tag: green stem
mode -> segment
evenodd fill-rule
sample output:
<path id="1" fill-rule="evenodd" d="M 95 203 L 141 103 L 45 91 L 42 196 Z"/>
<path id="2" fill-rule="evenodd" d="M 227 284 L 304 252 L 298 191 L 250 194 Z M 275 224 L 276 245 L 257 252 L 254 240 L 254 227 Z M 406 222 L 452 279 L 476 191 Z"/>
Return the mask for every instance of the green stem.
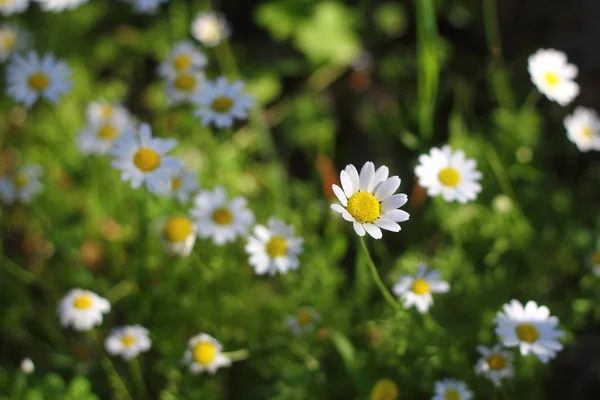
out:
<path id="1" fill-rule="evenodd" d="M 52 113 L 57 123 L 59 129 L 66 138 L 70 143 L 74 144 L 74 142 L 73 138 L 69 135 L 67 130 L 60 119 L 60 118 L 57 113 L 55 108 L 52 104 L 48 103 L 50 107 Z"/>
<path id="2" fill-rule="evenodd" d="M 136 387 L 137 392 L 141 399 L 148 399 L 148 393 L 144 382 L 141 368 L 138 356 L 129 361 L 129 365 L 130 371 Z"/>
<path id="3" fill-rule="evenodd" d="M 246 359 L 249 358 L 250 354 L 248 349 L 240 349 L 235 351 L 227 352 L 222 353 L 222 354 L 230 359 L 235 362 L 236 361 L 241 361 Z"/>
<path id="4" fill-rule="evenodd" d="M 381 292 L 386 301 L 392 308 L 396 309 L 398 308 L 398 304 L 392 295 L 388 290 L 383 282 L 380 277 L 375 264 L 369 250 L 363 237 L 359 237 L 362 246 L 367 256 L 373 279 Z"/>
<path id="5" fill-rule="evenodd" d="M 488 43 L 488 48 L 491 54 L 495 57 L 500 57 L 502 53 L 500 32 L 498 20 L 497 5 L 497 0 L 483 0 L 483 18 L 487 43 Z"/>
<path id="6" fill-rule="evenodd" d="M 20 266 L 16 263 L 7 257 L 4 253 L 0 253 L 0 264 L 3 269 L 8 273 L 22 283 L 26 284 L 30 284 L 35 282 L 39 280 L 39 276 L 36 275 Z"/>
<path id="7" fill-rule="evenodd" d="M 25 377 L 23 373 L 19 372 L 16 377 L 14 383 L 11 398 L 11 400 L 20 400 L 21 398 L 21 393 L 25 385 Z"/>

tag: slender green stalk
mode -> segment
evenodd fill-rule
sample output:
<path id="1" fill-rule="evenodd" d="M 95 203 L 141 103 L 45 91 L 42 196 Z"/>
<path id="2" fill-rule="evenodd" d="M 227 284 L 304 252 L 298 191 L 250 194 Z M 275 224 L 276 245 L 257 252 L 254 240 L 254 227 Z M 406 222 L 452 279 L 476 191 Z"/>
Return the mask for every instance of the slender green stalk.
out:
<path id="1" fill-rule="evenodd" d="M 130 394 L 126 384 L 121 377 L 117 372 L 109 358 L 105 357 L 103 361 L 103 366 L 106 372 L 109 383 L 115 397 L 124 400 L 133 400 Z"/>
<path id="2" fill-rule="evenodd" d="M 10 259 L 2 252 L 0 255 L 0 265 L 4 270 L 15 278 L 22 283 L 29 284 L 38 281 L 40 277 L 20 266 L 16 263 Z"/>
<path id="3" fill-rule="evenodd" d="M 148 394 L 143 378 L 141 367 L 139 361 L 139 357 L 136 357 L 129 361 L 130 374 L 131 373 L 136 389 L 138 395 L 140 399 L 148 399 Z"/>
<path id="4" fill-rule="evenodd" d="M 21 372 L 20 371 L 14 381 L 12 393 L 11 398 L 11 400 L 20 400 L 22 391 L 25 385 L 25 377 L 23 373 Z"/>
<path id="5" fill-rule="evenodd" d="M 139 238 L 138 242 L 139 244 L 137 258 L 139 262 L 138 263 L 137 270 L 134 269 L 134 276 L 132 277 L 133 281 L 137 281 L 142 287 L 145 283 L 145 277 L 147 268 L 148 236 L 148 197 L 150 194 L 144 190 L 143 193 L 138 194 L 141 196 L 138 207 L 139 209 L 139 218 L 138 222 L 139 226 L 138 231 Z"/>
<path id="6" fill-rule="evenodd" d="M 249 358 L 250 354 L 248 349 L 241 349 L 233 351 L 221 353 L 233 361 L 241 361 L 246 359 Z"/>
<path id="7" fill-rule="evenodd" d="M 359 237 L 362 246 L 367 256 L 373 279 L 381 292 L 387 303 L 394 309 L 398 308 L 398 304 L 392 295 L 388 290 L 383 282 L 380 277 L 375 264 L 369 250 L 363 237 Z"/>
<path id="8" fill-rule="evenodd" d="M 497 0 L 483 0 L 483 20 L 485 29 L 486 39 L 490 53 L 491 54 L 496 57 L 500 57 L 502 53 L 501 40 L 498 18 L 497 7 Z"/>
<path id="9" fill-rule="evenodd" d="M 48 103 L 50 109 L 57 123 L 59 129 L 66 138 L 70 143 L 74 143 L 73 138 L 69 135 L 67 130 L 61 120 L 57 113 L 55 108 L 52 104 Z"/>

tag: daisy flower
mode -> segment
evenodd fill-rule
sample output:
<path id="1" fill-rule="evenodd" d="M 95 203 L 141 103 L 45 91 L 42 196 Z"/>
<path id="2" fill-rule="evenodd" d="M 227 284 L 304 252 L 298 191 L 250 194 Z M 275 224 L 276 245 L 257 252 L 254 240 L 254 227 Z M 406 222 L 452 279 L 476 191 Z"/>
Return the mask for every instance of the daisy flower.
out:
<path id="1" fill-rule="evenodd" d="M 160 75 L 166 78 L 171 78 L 180 74 L 188 72 L 202 70 L 207 64 L 207 59 L 196 47 L 193 43 L 187 40 L 182 40 L 175 44 L 175 45 L 168 55 L 167 60 L 160 64 L 158 71 Z"/>
<path id="2" fill-rule="evenodd" d="M 137 135 L 128 129 L 121 137 L 116 139 L 110 153 L 113 158 L 112 166 L 122 171 L 122 181 L 130 181 L 135 189 L 144 183 L 150 192 L 159 194 L 183 166 L 182 162 L 174 157 L 167 155 L 177 144 L 176 139 L 167 139 L 153 138 L 150 126 L 146 124 L 141 124 Z"/>
<path id="3" fill-rule="evenodd" d="M 229 84 L 226 78 L 221 76 L 214 82 L 206 82 L 202 90 L 195 95 L 191 100 L 199 107 L 193 114 L 201 119 L 203 125 L 206 126 L 212 123 L 217 127 L 221 128 L 226 127 L 231 127 L 235 119 L 245 119 L 247 115 L 247 111 L 254 103 L 254 99 L 250 96 L 246 96 L 241 94 L 245 84 L 241 81 L 237 81 Z"/>
<path id="4" fill-rule="evenodd" d="M 59 318 L 63 327 L 67 327 L 71 326 L 74 330 L 81 331 L 86 331 L 91 329 L 96 326 L 101 324 L 103 319 L 103 314 L 109 312 L 111 307 L 109 301 L 90 291 L 79 289 L 73 289 L 60 301 L 58 310 Z"/>
<path id="5" fill-rule="evenodd" d="M 0 2 L 0 12 L 3 16 L 7 16 L 18 13 L 22 13 L 26 11 L 29 5 L 29 0 L 4 0 Z"/>
<path id="6" fill-rule="evenodd" d="M 424 154 L 419 157 L 419 164 L 415 169 L 415 173 L 419 180 L 419 185 L 427 189 L 428 196 L 437 196 L 441 194 L 446 202 L 456 201 L 463 203 L 476 199 L 478 194 L 481 190 L 481 186 L 477 181 L 481 179 L 482 175 L 476 168 L 476 161 L 465 157 L 465 153 L 461 150 L 453 151 L 449 145 L 445 145 L 441 149 L 433 147 L 429 154 Z"/>
<path id="7" fill-rule="evenodd" d="M 183 167 L 172 178 L 170 184 L 167 184 L 162 194 L 167 197 L 174 197 L 182 203 L 188 202 L 192 195 L 196 193 L 199 189 L 197 173 L 185 170 Z"/>
<path id="8" fill-rule="evenodd" d="M 42 10 L 45 11 L 56 12 L 60 12 L 67 9 L 73 9 L 83 4 L 88 2 L 90 0 L 36 0 L 40 5 Z"/>
<path id="9" fill-rule="evenodd" d="M 15 26 L 5 24 L 0 26 L 0 62 L 4 62 L 10 58 L 13 54 L 26 47 L 29 41 L 28 36 L 23 30 Z"/>
<path id="10" fill-rule="evenodd" d="M 180 216 L 175 216 L 177 217 L 170 218 L 164 225 L 161 236 L 163 245 L 168 252 L 172 254 L 187 257 L 191 252 L 196 239 L 196 228 L 192 220 L 186 217 Z"/>
<path id="11" fill-rule="evenodd" d="M 108 153 L 112 146 L 114 141 L 122 135 L 126 131 L 134 129 L 134 124 L 128 113 L 125 109 L 124 112 L 116 112 L 112 111 L 110 118 L 89 118 L 90 122 L 86 128 L 81 133 L 78 139 L 78 144 L 82 153 L 87 154 L 97 153 L 98 154 L 104 154 Z"/>
<path id="12" fill-rule="evenodd" d="M 574 80 L 578 74 L 578 68 L 574 65 L 568 63 L 566 53 L 552 49 L 541 49 L 528 58 L 528 70 L 532 81 L 539 91 L 549 99 L 555 101 L 562 106 L 565 106 L 572 102 L 579 93 L 580 89 L 578 84 Z"/>
<path id="13" fill-rule="evenodd" d="M 205 84 L 205 77 L 203 72 L 199 71 L 189 71 L 185 72 L 182 72 L 167 80 L 166 92 L 170 105 L 175 105 L 190 101 L 195 96 L 200 92 L 201 92 Z"/>
<path id="14" fill-rule="evenodd" d="M 375 239 L 379 239 L 383 236 L 381 229 L 397 232 L 401 229 L 398 222 L 403 222 L 409 219 L 409 213 L 398 209 L 405 204 L 408 198 L 406 194 L 393 194 L 400 187 L 401 179 L 397 176 L 388 177 L 389 171 L 384 165 L 376 170 L 373 162 L 366 162 L 361 169 L 360 176 L 354 165 L 348 165 L 340 172 L 341 189 L 337 184 L 331 186 L 341 205 L 337 204 L 330 205 L 332 210 L 341 214 L 344 219 L 353 223 L 354 230 L 360 236 L 364 236 L 366 232 Z"/>
<path id="15" fill-rule="evenodd" d="M 168 2 L 170 0 L 124 0 L 132 5 L 135 11 L 139 13 L 153 13 L 157 11 L 161 4 Z"/>
<path id="16" fill-rule="evenodd" d="M 592 254 L 591 258 L 592 270 L 595 275 L 600 277 L 600 250 L 598 250 Z"/>
<path id="17" fill-rule="evenodd" d="M 575 109 L 573 114 L 567 116 L 564 120 L 564 124 L 569 140 L 575 144 L 581 152 L 586 152 L 590 150 L 600 151 L 600 119 L 596 111 L 591 109 L 579 106 Z"/>
<path id="18" fill-rule="evenodd" d="M 211 237 L 214 243 L 220 245 L 233 241 L 237 238 L 246 236 L 250 225 L 254 223 L 254 216 L 251 210 L 247 206 L 246 198 L 238 197 L 228 200 L 227 195 L 223 187 L 219 186 L 212 190 L 206 190 L 199 193 L 195 200 L 195 207 L 192 211 L 192 215 L 196 220 L 198 232 L 201 238 L 206 238 Z"/>
<path id="19" fill-rule="evenodd" d="M 192 36 L 206 47 L 212 47 L 216 46 L 229 37 L 230 33 L 230 29 L 227 22 L 223 16 L 214 12 L 207 12 L 198 14 L 192 22 L 191 31 Z"/>
<path id="20" fill-rule="evenodd" d="M 483 346 L 478 346 L 477 349 L 481 356 L 475 367 L 475 370 L 477 374 L 485 376 L 491 380 L 496 387 L 501 386 L 501 379 L 510 378 L 514 375 L 514 369 L 512 364 L 513 356 L 512 352 L 503 350 L 501 345 L 496 345 L 490 348 Z"/>
<path id="21" fill-rule="evenodd" d="M 47 54 L 41 57 L 35 52 L 32 51 L 25 55 L 14 55 L 11 60 L 7 68 L 7 92 L 12 96 L 15 101 L 24 104 L 28 109 L 40 98 L 44 98 L 52 103 L 56 103 L 60 97 L 71 89 L 70 70 L 66 63 L 57 60 L 53 54 Z"/>
<path id="22" fill-rule="evenodd" d="M 469 389 L 467 385 L 462 381 L 455 380 L 451 379 L 444 379 L 435 383 L 435 394 L 432 400 L 469 400 L 473 398 L 473 393 Z"/>
<path id="23" fill-rule="evenodd" d="M 231 360 L 220 352 L 223 350 L 221 345 L 216 339 L 209 335 L 204 333 L 202 333 L 190 339 L 188 343 L 188 348 L 185 352 L 184 357 L 184 362 L 189 365 L 190 371 L 195 374 L 206 371 L 213 375 L 219 367 L 227 367 L 231 365 Z"/>
<path id="24" fill-rule="evenodd" d="M 298 256 L 302 253 L 302 247 L 303 239 L 295 236 L 295 230 L 293 226 L 287 225 L 279 219 L 273 217 L 268 220 L 267 226 L 261 225 L 254 226 L 254 236 L 249 237 L 245 250 L 249 256 L 249 264 L 253 266 L 257 275 L 262 275 L 267 273 L 272 276 L 278 272 L 284 274 L 289 270 L 296 270 L 299 266 Z"/>
<path id="25" fill-rule="evenodd" d="M 42 190 L 43 186 L 40 182 L 40 178 L 43 173 L 42 167 L 36 164 L 26 164 L 17 169 L 14 173 L 0 178 L 0 198 L 4 204 L 9 204 L 16 202 L 28 203 Z"/>
<path id="26" fill-rule="evenodd" d="M 152 342 L 150 341 L 148 330 L 139 325 L 134 325 L 130 326 L 126 326 L 114 329 L 112 331 L 105 341 L 105 347 L 107 352 L 111 355 L 120 355 L 123 359 L 130 360 L 143 352 L 147 352 L 151 347 Z"/>
<path id="27" fill-rule="evenodd" d="M 555 357 L 556 353 L 561 350 L 563 345 L 557 340 L 564 336 L 564 332 L 556 328 L 559 322 L 558 318 L 550 315 L 549 309 L 544 306 L 538 307 L 537 303 L 533 301 L 528 301 L 524 308 L 518 300 L 513 300 L 508 304 L 503 305 L 504 312 L 498 312 L 497 316 L 494 321 L 497 323 L 496 332 L 500 337 L 504 346 L 509 347 L 514 347 L 518 346 L 522 355 L 534 354 L 544 363 Z"/>
<path id="28" fill-rule="evenodd" d="M 398 398 L 399 391 L 397 386 L 392 380 L 388 379 L 379 379 L 376 383 L 372 390 L 370 395 L 369 400 L 394 400 Z"/>
<path id="29" fill-rule="evenodd" d="M 132 118 L 130 112 L 123 105 L 102 101 L 98 102 L 93 102 L 88 105 L 86 109 L 86 117 L 89 125 L 114 124 L 119 124 L 125 121 L 130 121 L 132 124 Z"/>
<path id="30" fill-rule="evenodd" d="M 33 362 L 30 358 L 24 358 L 21 363 L 20 366 L 21 371 L 25 374 L 32 374 L 35 370 L 35 366 Z"/>
<path id="31" fill-rule="evenodd" d="M 316 323 L 320 322 L 320 316 L 316 313 L 314 309 L 309 307 L 303 307 L 294 315 L 290 315 L 287 320 L 287 324 L 295 336 L 300 336 L 313 330 Z"/>
<path id="32" fill-rule="evenodd" d="M 433 303 L 432 293 L 445 293 L 449 291 L 450 285 L 446 282 L 439 279 L 439 272 L 435 270 L 428 271 L 427 265 L 421 262 L 418 266 L 417 272 L 414 277 L 409 275 L 403 275 L 393 287 L 393 293 L 402 298 L 405 308 L 409 308 L 414 305 L 420 313 L 426 313 Z"/>

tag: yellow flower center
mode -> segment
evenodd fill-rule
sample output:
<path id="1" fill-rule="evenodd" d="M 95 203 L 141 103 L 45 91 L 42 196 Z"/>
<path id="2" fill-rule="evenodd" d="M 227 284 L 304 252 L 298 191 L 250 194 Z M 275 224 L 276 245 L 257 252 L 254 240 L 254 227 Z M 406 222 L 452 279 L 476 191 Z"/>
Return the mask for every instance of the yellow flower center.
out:
<path id="1" fill-rule="evenodd" d="M 444 397 L 445 397 L 445 400 L 460 400 L 460 396 L 456 390 L 452 389 L 451 390 L 447 390 Z"/>
<path id="2" fill-rule="evenodd" d="M 101 127 L 100 127 L 98 131 L 98 135 L 100 138 L 108 140 L 116 138 L 119 134 L 119 133 L 118 129 L 114 126 L 110 124 L 106 124 Z"/>
<path id="3" fill-rule="evenodd" d="M 460 176 L 457 170 L 451 167 L 447 167 L 439 171 L 438 178 L 443 185 L 453 187 L 457 185 L 460 181 Z"/>
<path id="4" fill-rule="evenodd" d="M 101 114 L 103 119 L 110 119 L 112 115 L 113 111 L 113 109 L 112 105 L 108 104 L 106 104 L 101 106 Z"/>
<path id="5" fill-rule="evenodd" d="M 47 88 L 50 82 L 50 80 L 48 76 L 43 73 L 39 72 L 31 75 L 30 76 L 28 80 L 29 87 L 37 91 L 41 91 Z"/>
<path id="6" fill-rule="evenodd" d="M 273 236 L 266 245 L 266 251 L 268 255 L 272 258 L 276 258 L 285 255 L 287 251 L 287 243 L 284 238 L 277 236 Z"/>
<path id="7" fill-rule="evenodd" d="M 120 338 L 121 343 L 126 347 L 128 347 L 134 345 L 136 342 L 136 338 L 133 336 L 129 335 L 125 335 Z"/>
<path id="8" fill-rule="evenodd" d="M 84 294 L 77 296 L 73 301 L 73 306 L 78 309 L 81 310 L 89 309 L 92 305 L 92 300 L 90 296 L 86 294 Z"/>
<path id="9" fill-rule="evenodd" d="M 361 223 L 370 223 L 376 220 L 381 215 L 381 207 L 380 203 L 371 193 L 365 192 L 358 192 L 350 197 L 346 210 L 350 213 L 355 220 Z"/>
<path id="10" fill-rule="evenodd" d="M 214 210 L 212 217 L 213 221 L 220 225 L 227 225 L 231 224 L 233 220 L 233 216 L 229 209 L 227 208 L 219 208 Z"/>
<path id="11" fill-rule="evenodd" d="M 309 310 L 301 310 L 296 316 L 296 321 L 298 326 L 303 327 L 307 326 L 308 325 L 312 322 L 312 312 Z"/>
<path id="12" fill-rule="evenodd" d="M 522 323 L 516 327 L 516 331 L 518 338 L 522 341 L 529 343 L 534 343 L 539 337 L 539 332 L 536 327 L 530 324 L 526 323 Z"/>
<path id="13" fill-rule="evenodd" d="M 592 257 L 592 263 L 595 265 L 600 265 L 600 251 L 597 251 Z"/>
<path id="14" fill-rule="evenodd" d="M 415 279 L 412 286 L 411 291 L 418 295 L 422 295 L 430 292 L 430 286 L 427 280 L 419 278 L 420 279 Z"/>
<path id="15" fill-rule="evenodd" d="M 196 85 L 196 81 L 195 77 L 191 75 L 187 75 L 183 74 L 184 75 L 179 75 L 175 80 L 175 85 L 179 90 L 186 91 L 190 91 L 194 89 Z"/>
<path id="16" fill-rule="evenodd" d="M 174 191 L 178 190 L 181 186 L 182 182 L 181 178 L 177 178 L 177 177 L 172 179 L 172 190 Z"/>
<path id="17" fill-rule="evenodd" d="M 147 148 L 140 148 L 134 155 L 133 161 L 135 166 L 143 172 L 147 172 L 152 171 L 158 167 L 160 163 L 160 157 L 154 150 Z"/>
<path id="18" fill-rule="evenodd" d="M 582 136 L 587 139 L 589 139 L 593 138 L 594 134 L 594 131 L 589 127 L 587 126 L 582 129 Z"/>
<path id="19" fill-rule="evenodd" d="M 506 365 L 506 361 L 504 357 L 502 355 L 498 354 L 492 354 L 487 358 L 487 362 L 491 370 L 500 370 L 504 369 Z"/>
<path id="20" fill-rule="evenodd" d="M 23 173 L 19 173 L 14 176 L 13 181 L 14 186 L 18 188 L 21 188 L 28 184 L 29 180 L 29 176 Z"/>
<path id="21" fill-rule="evenodd" d="M 170 219 L 167 223 L 165 227 L 165 236 L 169 242 L 182 242 L 186 240 L 193 231 L 193 226 L 192 221 L 187 218 L 183 217 L 175 217 Z"/>
<path id="22" fill-rule="evenodd" d="M 191 57 L 189 55 L 185 54 L 181 54 L 177 56 L 176 56 L 173 61 L 173 66 L 176 70 L 180 71 L 189 69 L 192 63 Z"/>
<path id="23" fill-rule="evenodd" d="M 0 43 L 2 43 L 2 47 L 6 50 L 11 50 L 14 46 L 16 44 L 17 36 L 13 31 L 6 30 L 0 33 Z"/>
<path id="24" fill-rule="evenodd" d="M 0 0 L 0 5 L 8 5 L 12 4 L 14 0 Z"/>
<path id="25" fill-rule="evenodd" d="M 397 385 L 392 381 L 388 379 L 380 379 L 376 384 L 373 389 L 369 400 L 393 400 L 397 399 L 399 391 Z"/>
<path id="26" fill-rule="evenodd" d="M 551 86 L 556 86 L 559 82 L 560 80 L 559 75 L 553 72 L 547 72 L 546 74 L 545 72 L 544 78 L 547 84 Z"/>
<path id="27" fill-rule="evenodd" d="M 221 96 L 214 99 L 211 105 L 212 110 L 219 113 L 225 113 L 229 111 L 232 107 L 233 106 L 233 102 L 231 98 L 225 96 Z"/>
<path id="28" fill-rule="evenodd" d="M 217 348 L 213 343 L 202 342 L 195 345 L 193 351 L 193 357 L 196 362 L 202 366 L 208 366 L 213 362 L 217 355 Z"/>

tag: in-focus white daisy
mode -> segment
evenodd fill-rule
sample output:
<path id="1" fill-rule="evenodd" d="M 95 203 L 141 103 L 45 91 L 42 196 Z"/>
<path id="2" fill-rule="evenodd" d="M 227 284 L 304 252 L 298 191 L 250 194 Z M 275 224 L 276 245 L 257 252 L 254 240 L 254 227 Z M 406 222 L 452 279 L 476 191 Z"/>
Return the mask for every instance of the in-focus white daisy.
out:
<path id="1" fill-rule="evenodd" d="M 119 355 L 126 360 L 130 360 L 143 352 L 147 352 L 151 347 L 152 342 L 150 341 L 148 330 L 139 325 L 133 325 L 113 329 L 105 341 L 105 348 L 110 355 Z"/>
<path id="2" fill-rule="evenodd" d="M 79 289 L 73 289 L 60 301 L 58 310 L 59 318 L 63 327 L 71 327 L 75 330 L 80 331 L 84 331 L 89 330 L 96 326 L 101 324 L 103 320 L 103 314 L 109 312 L 111 307 L 109 301 L 90 291 Z"/>
<path id="3" fill-rule="evenodd" d="M 88 105 L 86 109 L 86 116 L 88 124 L 92 125 L 111 124 L 122 124 L 125 120 L 132 122 L 132 117 L 129 111 L 123 106 L 119 104 L 102 101 L 97 102 L 93 102 Z"/>
<path id="4" fill-rule="evenodd" d="M 267 226 L 261 225 L 254 226 L 254 234 L 249 237 L 245 250 L 249 256 L 249 264 L 254 268 L 256 275 L 261 275 L 265 274 L 274 275 L 278 272 L 284 274 L 289 270 L 297 270 L 300 264 L 298 257 L 302 252 L 302 247 L 303 239 L 295 236 L 295 228 L 291 225 L 287 225 L 279 219 L 273 217 L 268 220 Z"/>
<path id="5" fill-rule="evenodd" d="M 245 84 L 241 81 L 237 81 L 229 84 L 226 78 L 221 76 L 214 82 L 206 82 L 202 90 L 195 95 L 191 100 L 199 107 L 193 114 L 201 119 L 202 125 L 207 126 L 211 123 L 220 128 L 232 126 L 235 119 L 245 119 L 247 115 L 247 111 L 254 103 L 254 99 L 250 96 L 246 96 L 241 94 Z"/>
<path id="6" fill-rule="evenodd" d="M 20 367 L 21 371 L 25 374 L 30 374 L 34 372 L 35 368 L 35 366 L 33 362 L 30 358 L 27 358 L 23 359 L 20 365 Z"/>
<path id="7" fill-rule="evenodd" d="M 573 114 L 567 116 L 564 120 L 564 124 L 568 137 L 571 142 L 575 143 L 579 150 L 585 152 L 591 150 L 600 151 L 600 119 L 595 110 L 579 106 L 575 109 Z"/>
<path id="8" fill-rule="evenodd" d="M 0 13 L 4 16 L 8 16 L 13 14 L 25 12 L 29 5 L 30 0 L 2 0 L 0 3 Z"/>
<path id="9" fill-rule="evenodd" d="M 186 72 L 182 72 L 167 80 L 166 91 L 167 97 L 171 105 L 181 104 L 190 101 L 202 91 L 205 84 L 205 77 L 203 72 L 199 71 L 188 71 Z"/>
<path id="10" fill-rule="evenodd" d="M 565 106 L 572 102 L 579 93 L 580 89 L 578 84 L 574 80 L 578 74 L 578 68 L 574 65 L 568 63 L 566 53 L 552 49 L 541 49 L 528 58 L 528 70 L 532 81 L 539 91 L 549 99 L 555 101 L 562 106 Z"/>
<path id="11" fill-rule="evenodd" d="M 551 316 L 548 308 L 544 306 L 538 307 L 537 303 L 533 301 L 528 301 L 524 308 L 518 300 L 513 300 L 508 304 L 503 305 L 504 312 L 498 312 L 497 316 L 494 321 L 497 323 L 496 332 L 500 337 L 503 345 L 507 347 L 514 347 L 518 346 L 522 355 L 534 354 L 544 363 L 555 357 L 557 352 L 561 350 L 564 346 L 557 340 L 564 336 L 564 332 L 556 328 L 559 322 L 557 317 Z"/>
<path id="12" fill-rule="evenodd" d="M 110 150 L 115 140 L 120 137 L 126 131 L 134 129 L 135 125 L 131 119 L 128 112 L 120 107 L 118 113 L 117 110 L 111 111 L 111 116 L 107 118 L 89 118 L 90 122 L 86 128 L 81 133 L 78 139 L 78 145 L 83 154 L 93 154 L 91 153 L 106 154 Z"/>
<path id="13" fill-rule="evenodd" d="M 206 371 L 213 375 L 219 367 L 227 367 L 231 365 L 231 360 L 220 352 L 223 350 L 221 345 L 216 339 L 209 335 L 204 333 L 202 333 L 190 339 L 188 343 L 188 348 L 185 352 L 184 357 L 184 362 L 189 365 L 190 371 L 195 374 Z"/>
<path id="14" fill-rule="evenodd" d="M 21 29 L 15 26 L 5 24 L 0 26 L 0 62 L 4 62 L 14 54 L 25 48 L 29 41 L 29 36 Z"/>
<path id="15" fill-rule="evenodd" d="M 162 238 L 163 245 L 169 253 L 185 257 L 190 254 L 194 245 L 196 238 L 196 228 L 192 220 L 186 217 L 180 216 L 169 218 L 164 225 L 161 236 Z"/>
<path id="16" fill-rule="evenodd" d="M 401 179 L 397 176 L 388 177 L 389 171 L 387 167 L 382 166 L 376 170 L 373 162 L 366 162 L 361 169 L 360 176 L 354 165 L 349 164 L 340 174 L 341 188 L 337 185 L 332 185 L 332 189 L 342 205 L 336 204 L 331 205 L 331 209 L 341 214 L 344 219 L 353 223 L 354 230 L 360 236 L 364 236 L 366 232 L 375 239 L 379 239 L 383 236 L 381 229 L 397 232 L 401 230 L 399 223 L 409 219 L 409 213 L 399 209 L 407 202 L 408 198 L 406 194 L 393 194 L 400 187 Z"/>
<path id="17" fill-rule="evenodd" d="M 161 5 L 169 1 L 170 0 L 125 0 L 133 6 L 134 10 L 139 13 L 155 13 Z"/>
<path id="18" fill-rule="evenodd" d="M 115 140 L 110 152 L 113 158 L 112 166 L 122 171 L 122 181 L 131 181 L 132 187 L 137 188 L 144 183 L 150 192 L 160 194 L 165 185 L 169 184 L 173 178 L 183 166 L 182 162 L 174 157 L 167 155 L 177 144 L 176 139 L 167 139 L 153 138 L 150 126 L 146 124 L 141 124 L 137 135 L 131 130 L 125 131 L 121 137 Z"/>
<path id="19" fill-rule="evenodd" d="M 477 374 L 485 376 L 491 380 L 496 387 L 500 387 L 502 379 L 510 378 L 514 375 L 513 360 L 513 354 L 509 351 L 503 350 L 501 345 L 495 345 L 490 348 L 485 346 L 478 346 L 477 349 L 482 356 L 478 361 L 475 367 L 475 370 Z"/>
<path id="20" fill-rule="evenodd" d="M 476 199 L 478 194 L 481 190 L 481 186 L 478 182 L 481 178 L 483 174 L 476 170 L 476 160 L 465 158 L 465 153 L 461 150 L 453 151 L 449 145 L 445 145 L 441 149 L 433 147 L 429 154 L 424 154 L 419 157 L 419 164 L 415 169 L 415 173 L 419 180 L 419 185 L 427 189 L 428 196 L 436 196 L 441 195 L 446 202 L 455 201 L 463 203 Z"/>
<path id="21" fill-rule="evenodd" d="M 14 55 L 7 67 L 7 92 L 12 96 L 15 101 L 23 104 L 29 108 L 40 98 L 44 98 L 53 103 L 57 102 L 60 96 L 69 91 L 71 87 L 70 74 L 70 70 L 66 63 L 57 60 L 53 54 L 47 54 L 41 57 L 35 52 L 32 51 L 25 55 Z"/>
<path id="22" fill-rule="evenodd" d="M 444 379 L 435 383 L 435 394 L 432 400 L 469 400 L 473 398 L 473 393 L 469 389 L 467 385 L 462 381 L 455 380 L 451 379 Z"/>
<path id="23" fill-rule="evenodd" d="M 308 307 L 303 307 L 294 315 L 290 315 L 287 319 L 287 324 L 295 336 L 300 336 L 309 332 L 313 330 L 316 324 L 320 322 L 320 317 L 318 313 L 312 308 Z"/>
<path id="24" fill-rule="evenodd" d="M 414 305 L 420 313 L 426 313 L 433 303 L 432 293 L 445 293 L 449 291 L 451 285 L 439 278 L 440 273 L 436 270 L 428 271 L 427 265 L 421 262 L 418 266 L 415 276 L 407 275 L 403 275 L 393 287 L 393 293 L 402 298 L 405 308 L 409 308 Z"/>
<path id="25" fill-rule="evenodd" d="M 205 12 L 197 15 L 192 22 L 191 31 L 192 36 L 206 47 L 212 47 L 216 46 L 229 37 L 230 33 L 229 25 L 223 16 L 214 12 Z"/>
<path id="26" fill-rule="evenodd" d="M 188 171 L 182 167 L 172 178 L 170 182 L 165 187 L 161 194 L 167 197 L 174 197 L 179 201 L 183 203 L 188 202 L 192 195 L 196 193 L 199 189 L 198 177 L 196 172 Z"/>
<path id="27" fill-rule="evenodd" d="M 250 225 L 254 223 L 254 215 L 251 210 L 247 207 L 247 200 L 243 197 L 236 197 L 229 201 L 224 187 L 219 186 L 211 190 L 206 190 L 199 193 L 195 200 L 195 206 L 192 211 L 192 215 L 196 221 L 199 235 L 203 238 L 211 237 L 214 243 L 220 245 L 233 241 L 239 237 L 245 237 L 248 233 Z"/>
<path id="28" fill-rule="evenodd" d="M 36 164 L 26 164 L 19 168 L 13 173 L 0 178 L 0 198 L 4 204 L 10 204 L 16 202 L 28 203 L 42 190 L 43 186 L 40 181 L 43 171 L 42 167 Z"/>
<path id="29" fill-rule="evenodd" d="M 83 4 L 88 2 L 90 0 L 35 0 L 40 4 L 42 11 L 56 12 L 60 12 L 67 9 L 73 9 Z"/>
<path id="30" fill-rule="evenodd" d="M 202 70 L 207 64 L 207 59 L 204 54 L 201 53 L 191 41 L 183 40 L 175 44 L 175 45 L 164 62 L 159 65 L 159 74 L 166 78 L 171 78 L 183 73 Z"/>

